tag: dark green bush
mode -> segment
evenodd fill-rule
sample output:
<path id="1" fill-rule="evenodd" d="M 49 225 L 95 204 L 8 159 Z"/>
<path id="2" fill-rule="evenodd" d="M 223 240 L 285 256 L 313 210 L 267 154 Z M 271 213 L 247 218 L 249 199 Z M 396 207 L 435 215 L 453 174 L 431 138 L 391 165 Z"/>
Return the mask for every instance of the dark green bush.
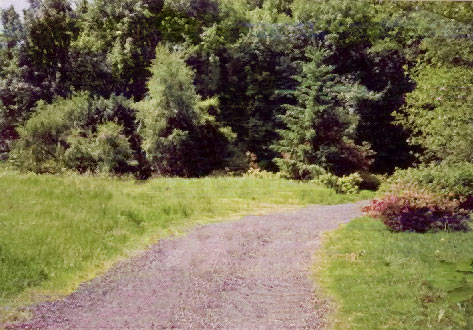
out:
<path id="1" fill-rule="evenodd" d="M 364 172 L 360 172 L 361 177 L 363 181 L 362 181 L 360 185 L 360 189 L 367 190 L 377 191 L 380 187 L 382 183 L 385 178 L 381 175 L 377 175 L 367 172 L 362 171 Z"/>

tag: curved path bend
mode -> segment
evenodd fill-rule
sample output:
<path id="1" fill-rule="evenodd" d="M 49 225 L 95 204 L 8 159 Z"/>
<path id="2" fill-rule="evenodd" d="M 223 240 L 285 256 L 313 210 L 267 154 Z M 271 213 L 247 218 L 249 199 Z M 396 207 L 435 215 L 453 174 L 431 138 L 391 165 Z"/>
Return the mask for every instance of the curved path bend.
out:
<path id="1" fill-rule="evenodd" d="M 237 221 L 218 223 L 197 227 L 184 237 L 162 240 L 142 255 L 118 264 L 103 276 L 83 285 L 73 294 L 62 300 L 42 304 L 35 307 L 31 321 L 11 327 L 13 329 L 174 329 L 322 329 L 328 305 L 315 294 L 313 283 L 310 278 L 310 267 L 313 255 L 318 246 L 322 232 L 334 229 L 360 215 L 361 203 L 330 206 L 311 206 L 300 210 L 261 216 L 249 216 Z"/>

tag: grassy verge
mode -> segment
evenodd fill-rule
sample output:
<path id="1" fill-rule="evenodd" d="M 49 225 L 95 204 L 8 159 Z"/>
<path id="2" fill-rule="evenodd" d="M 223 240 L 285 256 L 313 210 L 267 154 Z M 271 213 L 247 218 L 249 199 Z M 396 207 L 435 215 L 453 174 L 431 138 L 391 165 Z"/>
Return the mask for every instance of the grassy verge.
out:
<path id="1" fill-rule="evenodd" d="M 130 181 L 73 176 L 69 177 L 24 175 L 4 170 L 0 172 L 0 292 L 1 320 L 12 314 L 9 309 L 52 296 L 69 293 L 80 283 L 94 277 L 124 256 L 128 256 L 167 235 L 182 232 L 191 226 L 252 213 L 266 211 L 289 206 L 311 204 L 336 204 L 370 197 L 370 193 L 365 192 L 357 196 L 337 195 L 331 190 L 312 184 L 299 183 L 281 180 L 242 178 L 166 179 L 157 179 L 142 183 Z"/>
<path id="2" fill-rule="evenodd" d="M 381 222 L 365 218 L 361 218 L 327 235 L 319 260 L 315 270 L 317 281 L 335 301 L 337 308 L 332 321 L 335 329 L 358 329 L 362 330 L 377 329 L 473 329 L 473 268 L 471 262 L 473 258 L 473 233 L 434 233 L 430 234 L 398 233 L 390 233 Z"/>

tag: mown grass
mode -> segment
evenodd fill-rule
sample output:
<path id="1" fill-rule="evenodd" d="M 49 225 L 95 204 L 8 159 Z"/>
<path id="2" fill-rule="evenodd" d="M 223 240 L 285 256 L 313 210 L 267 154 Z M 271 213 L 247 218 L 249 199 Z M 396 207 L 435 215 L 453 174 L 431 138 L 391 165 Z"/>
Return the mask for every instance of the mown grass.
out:
<path id="1" fill-rule="evenodd" d="M 362 330 L 377 329 L 442 329 L 473 329 L 473 304 L 471 298 L 461 302 L 450 302 L 448 290 L 439 289 L 435 283 L 441 281 L 452 288 L 456 286 L 462 287 L 459 275 L 465 278 L 471 278 L 471 271 L 462 273 L 445 273 L 445 265 L 452 263 L 462 263 L 473 259 L 473 233 L 433 233 L 425 234 L 389 232 L 381 222 L 367 218 L 360 218 L 327 235 L 319 260 L 315 268 L 315 277 L 319 283 L 334 300 L 337 307 L 332 322 L 335 329 L 358 329 Z"/>
<path id="2" fill-rule="evenodd" d="M 240 178 L 168 179 L 156 179 L 143 183 L 130 180 L 107 179 L 92 177 L 23 175 L 3 169 L 0 173 L 0 306 L 15 306 L 42 299 L 46 296 L 68 293 L 80 283 L 107 269 L 120 256 L 127 256 L 167 235 L 181 232 L 194 225 L 257 212 L 271 211 L 284 206 L 312 204 L 332 204 L 348 202 L 371 197 L 371 193 L 365 192 L 356 196 L 337 195 L 334 191 L 312 184 L 270 179 Z"/>

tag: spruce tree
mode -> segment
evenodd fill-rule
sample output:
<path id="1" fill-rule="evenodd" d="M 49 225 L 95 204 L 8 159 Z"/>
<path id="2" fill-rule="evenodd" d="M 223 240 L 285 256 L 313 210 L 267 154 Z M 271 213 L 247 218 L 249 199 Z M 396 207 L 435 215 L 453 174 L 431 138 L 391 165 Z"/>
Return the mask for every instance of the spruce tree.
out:
<path id="1" fill-rule="evenodd" d="M 333 72 L 334 68 L 330 65 L 324 64 L 330 52 L 322 48 L 311 47 L 307 49 L 306 55 L 309 61 L 302 64 L 302 72 L 294 78 L 300 83 L 293 94 L 297 101 L 296 105 L 285 105 L 286 113 L 281 116 L 286 128 L 279 131 L 281 138 L 274 148 L 282 157 L 275 160 L 281 172 L 291 179 L 310 179 L 315 178 L 327 171 L 340 175 L 369 167 L 372 153 L 366 143 L 359 145 L 354 142 L 358 122 L 357 107 L 362 99 L 377 97 L 358 84 L 347 81 Z"/>

